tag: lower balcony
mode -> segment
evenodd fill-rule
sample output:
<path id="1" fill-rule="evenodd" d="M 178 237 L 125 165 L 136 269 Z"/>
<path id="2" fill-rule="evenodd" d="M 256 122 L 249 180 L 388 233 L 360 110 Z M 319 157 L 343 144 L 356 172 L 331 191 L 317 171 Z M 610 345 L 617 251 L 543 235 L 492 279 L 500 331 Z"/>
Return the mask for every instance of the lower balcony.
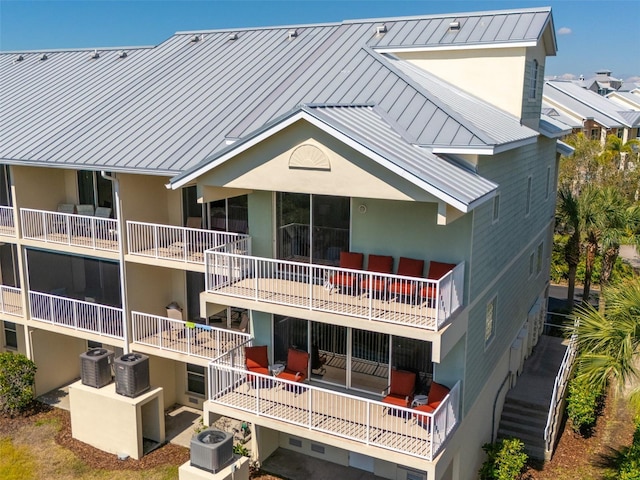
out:
<path id="1" fill-rule="evenodd" d="M 152 315 L 133 311 L 132 316 L 133 342 L 160 350 L 183 354 L 208 359 L 216 358 L 234 348 L 247 342 L 250 338 L 250 334 L 173 319 L 166 317 Z"/>
<path id="2" fill-rule="evenodd" d="M 313 264 L 250 256 L 239 252 L 234 242 L 206 252 L 206 289 L 208 293 L 245 299 L 262 303 L 284 305 L 314 311 L 330 313 L 373 321 L 397 324 L 433 331 L 439 331 L 462 305 L 465 263 L 460 263 L 438 280 L 402 276 Z"/>
<path id="3" fill-rule="evenodd" d="M 8 315 L 21 316 L 23 315 L 22 300 L 22 290 L 18 288 L 2 285 L 0 287 L 0 312 Z"/>
<path id="4" fill-rule="evenodd" d="M 22 236 L 26 239 L 40 241 L 48 243 L 88 248 L 95 250 L 118 252 L 119 246 L 117 231 L 117 220 L 108 218 L 30 209 L 22 208 L 20 212 L 22 228 Z"/>
<path id="5" fill-rule="evenodd" d="M 92 333 L 111 338 L 123 339 L 123 309 L 90 302 L 78 300 L 66 297 L 31 291 L 29 295 L 31 319 L 75 330 Z"/>
<path id="6" fill-rule="evenodd" d="M 214 360 L 209 366 L 210 402 L 239 411 L 301 427 L 306 431 L 317 431 L 339 438 L 398 452 L 425 460 L 432 461 L 445 445 L 460 421 L 459 412 L 460 382 L 456 384 L 433 413 L 420 412 L 411 408 L 397 407 L 383 402 L 323 388 L 305 383 L 297 383 L 271 376 L 254 373 L 248 374 L 241 362 L 243 348 L 239 348 Z"/>

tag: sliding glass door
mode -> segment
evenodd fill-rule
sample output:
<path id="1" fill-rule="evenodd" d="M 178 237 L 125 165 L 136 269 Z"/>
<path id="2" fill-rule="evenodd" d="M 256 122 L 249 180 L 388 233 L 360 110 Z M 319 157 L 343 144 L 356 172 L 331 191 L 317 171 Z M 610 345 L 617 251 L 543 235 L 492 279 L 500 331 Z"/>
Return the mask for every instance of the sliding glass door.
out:
<path id="1" fill-rule="evenodd" d="M 350 200 L 346 197 L 339 197 L 280 192 L 276 196 L 277 226 L 277 257 L 281 259 L 335 265 L 339 263 L 340 251 L 349 251 Z"/>

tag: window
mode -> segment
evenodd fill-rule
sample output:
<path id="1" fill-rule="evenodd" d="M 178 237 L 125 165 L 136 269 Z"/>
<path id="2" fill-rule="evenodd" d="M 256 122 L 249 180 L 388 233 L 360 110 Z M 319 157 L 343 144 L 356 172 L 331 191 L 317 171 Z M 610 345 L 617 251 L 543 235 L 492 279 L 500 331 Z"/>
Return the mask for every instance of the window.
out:
<path id="1" fill-rule="evenodd" d="M 87 343 L 87 348 L 89 349 L 98 348 L 102 348 L 103 344 L 101 342 L 91 341 L 93 340 L 88 340 Z"/>
<path id="2" fill-rule="evenodd" d="M 197 365 L 191 364 L 187 364 L 187 391 L 191 393 L 204 396 L 206 392 L 205 383 L 205 367 Z"/>
<path id="3" fill-rule="evenodd" d="M 538 62 L 534 59 L 532 63 L 531 72 L 530 88 L 529 93 L 529 99 L 535 99 L 537 94 L 538 80 Z"/>
<path id="4" fill-rule="evenodd" d="M 531 277 L 533 275 L 535 262 L 535 254 L 533 251 L 530 255 L 529 262 L 529 277 Z"/>
<path id="5" fill-rule="evenodd" d="M 491 342 L 495 335 L 496 314 L 496 305 L 497 297 L 494 297 L 487 305 L 486 312 L 485 335 L 485 347 Z"/>
<path id="6" fill-rule="evenodd" d="M 2 164 L 0 167 L 0 205 L 5 206 L 12 206 L 12 200 L 10 186 L 11 184 L 9 166 Z"/>
<path id="7" fill-rule="evenodd" d="M 546 201 L 549 197 L 550 192 L 551 188 L 551 166 L 547 167 L 546 187 L 545 194 L 545 199 Z"/>
<path id="8" fill-rule="evenodd" d="M 500 194 L 496 194 L 494 198 L 493 205 L 493 213 L 492 222 L 495 223 L 499 220 L 500 199 Z"/>
<path id="9" fill-rule="evenodd" d="M 593 128 L 592 127 L 590 136 L 592 140 L 598 140 L 600 136 L 599 133 L 599 129 L 595 128 Z"/>
<path id="10" fill-rule="evenodd" d="M 7 348 L 18 349 L 17 335 L 17 331 L 16 324 L 12 322 L 4 321 L 4 333 L 5 345 Z"/>
<path id="11" fill-rule="evenodd" d="M 79 204 L 88 204 L 97 207 L 101 207 L 114 208 L 113 201 L 113 197 L 112 182 L 102 177 L 101 172 L 91 171 L 77 171 L 78 191 L 78 200 Z M 112 209 L 112 215 L 114 213 Z"/>
<path id="12" fill-rule="evenodd" d="M 532 178 L 530 175 L 527 180 L 526 202 L 525 216 L 529 215 L 531 210 L 532 188 Z"/>
<path id="13" fill-rule="evenodd" d="M 537 248 L 537 256 L 536 273 L 539 274 L 542 270 L 543 262 L 544 244 L 540 243 Z"/>

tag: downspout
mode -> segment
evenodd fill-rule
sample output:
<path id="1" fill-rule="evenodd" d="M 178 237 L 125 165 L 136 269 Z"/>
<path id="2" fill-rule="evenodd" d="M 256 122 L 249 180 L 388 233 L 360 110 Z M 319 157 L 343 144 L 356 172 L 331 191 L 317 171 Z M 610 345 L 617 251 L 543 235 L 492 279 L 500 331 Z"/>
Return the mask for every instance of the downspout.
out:
<path id="1" fill-rule="evenodd" d="M 121 208 L 121 203 L 119 187 L 119 182 L 116 177 L 108 175 L 105 171 L 101 171 L 101 177 L 113 183 L 113 189 L 115 204 L 116 224 L 118 244 L 120 283 L 122 310 L 123 336 L 123 353 L 126 354 L 130 353 L 129 348 L 129 332 L 127 318 L 129 309 L 128 308 L 125 269 L 124 246 L 124 237 L 123 235 L 124 229 L 122 225 L 123 219 Z"/>
<path id="2" fill-rule="evenodd" d="M 496 408 L 500 394 L 507 381 L 511 377 L 511 372 L 509 372 L 504 379 L 501 384 L 497 392 L 493 403 L 492 422 L 491 441 L 493 442 L 495 439 L 494 435 L 497 433 L 495 429 L 496 417 Z"/>

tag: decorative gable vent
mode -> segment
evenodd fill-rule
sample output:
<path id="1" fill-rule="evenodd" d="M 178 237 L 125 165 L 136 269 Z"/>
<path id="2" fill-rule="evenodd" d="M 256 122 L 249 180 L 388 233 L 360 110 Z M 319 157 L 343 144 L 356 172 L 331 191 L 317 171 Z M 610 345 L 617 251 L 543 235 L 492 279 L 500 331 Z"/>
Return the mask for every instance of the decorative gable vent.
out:
<path id="1" fill-rule="evenodd" d="M 330 161 L 326 154 L 319 148 L 310 144 L 304 144 L 297 147 L 291 154 L 289 161 L 289 168 L 298 169 L 327 170 L 331 169 Z"/>
<path id="2" fill-rule="evenodd" d="M 449 23 L 449 30 L 452 31 L 459 31 L 460 29 L 460 22 L 458 21 L 454 21 Z"/>

